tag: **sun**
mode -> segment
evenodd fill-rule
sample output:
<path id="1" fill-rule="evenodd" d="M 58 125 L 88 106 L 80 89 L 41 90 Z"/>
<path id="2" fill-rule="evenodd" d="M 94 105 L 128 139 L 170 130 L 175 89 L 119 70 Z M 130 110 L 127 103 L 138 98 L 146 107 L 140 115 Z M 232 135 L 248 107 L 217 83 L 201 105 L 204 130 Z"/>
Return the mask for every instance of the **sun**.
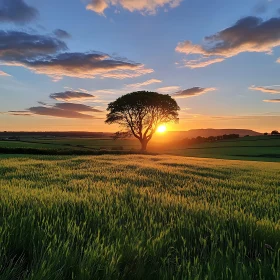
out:
<path id="1" fill-rule="evenodd" d="M 157 128 L 157 132 L 159 133 L 163 133 L 166 132 L 167 129 L 165 125 L 161 125 Z"/>

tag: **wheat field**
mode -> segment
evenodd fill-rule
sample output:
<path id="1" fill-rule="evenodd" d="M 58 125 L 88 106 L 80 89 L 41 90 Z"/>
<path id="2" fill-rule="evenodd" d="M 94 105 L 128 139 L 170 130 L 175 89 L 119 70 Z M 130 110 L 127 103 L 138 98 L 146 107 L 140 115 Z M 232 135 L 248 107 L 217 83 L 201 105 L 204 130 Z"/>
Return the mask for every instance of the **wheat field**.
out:
<path id="1" fill-rule="evenodd" d="M 115 156 L 111 155 L 101 156 L 11 156 L 0 156 L 0 280 L 25 279 L 29 280 L 60 279 L 64 280 L 79 279 L 83 280 L 100 279 L 174 279 L 207 280 L 230 279 L 234 280 L 253 279 L 280 279 L 280 167 L 278 163 L 250 162 L 189 158 L 173 156 L 147 156 L 137 155 Z"/>

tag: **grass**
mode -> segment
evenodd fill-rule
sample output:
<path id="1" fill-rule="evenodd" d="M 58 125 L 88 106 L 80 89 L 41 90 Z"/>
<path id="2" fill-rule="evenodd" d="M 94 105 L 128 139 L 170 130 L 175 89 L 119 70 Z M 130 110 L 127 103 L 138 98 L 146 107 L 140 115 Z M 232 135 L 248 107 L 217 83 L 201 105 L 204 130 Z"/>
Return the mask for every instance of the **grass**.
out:
<path id="1" fill-rule="evenodd" d="M 77 279 L 85 280 L 98 279 L 193 279 L 199 280 L 238 279 L 280 279 L 280 198 L 279 187 L 280 175 L 278 163 L 250 162 L 178 157 L 174 156 L 149 156 L 133 155 L 119 156 L 107 155 L 95 157 L 55 156 L 2 156 L 0 158 L 0 280 L 23 279 L 29 280 L 60 279 L 64 280 Z"/>
<path id="2" fill-rule="evenodd" d="M 126 149 L 138 148 L 139 150 L 140 146 L 139 141 L 135 139 L 122 139 L 114 140 L 110 138 L 105 138 L 101 139 L 97 138 L 84 138 L 64 137 L 48 138 L 38 137 L 34 138 L 28 137 L 21 137 L 21 141 L 16 142 L 19 143 L 23 143 L 36 146 L 39 145 L 47 147 L 62 147 L 66 148 L 73 147 L 80 147 L 97 149 L 104 148 L 110 149 L 110 148 L 118 146 L 122 146 Z M 10 143 L 9 141 L 0 141 L 0 148 L 2 144 L 5 147 L 5 142 Z"/>
<path id="3" fill-rule="evenodd" d="M 180 149 L 168 151 L 171 154 L 192 157 L 212 158 L 223 159 L 242 160 L 265 161 L 280 162 L 280 147 L 238 147 L 239 146 L 233 147 L 222 146 L 218 147 L 210 147 L 192 148 Z"/>
<path id="4" fill-rule="evenodd" d="M 177 144 L 168 143 L 164 144 L 151 141 L 149 145 L 149 152 L 162 153 L 192 157 L 229 159 L 240 160 L 246 160 L 280 162 L 280 136 L 258 136 L 256 137 L 244 137 L 239 139 L 222 141 L 185 146 L 181 146 Z M 140 149 L 139 141 L 135 139 L 120 139 L 116 141 L 112 139 L 108 138 L 101 139 L 91 138 L 58 137 L 54 138 L 32 137 L 21 137 L 21 141 L 0 141 L 0 149 L 15 149 L 19 148 L 26 149 L 26 153 L 29 153 L 27 149 L 33 149 L 42 150 L 44 154 L 49 152 L 49 154 L 94 154 L 94 151 L 105 150 L 112 151 L 110 150 L 120 149 L 126 151 L 136 151 Z M 20 151 L 14 150 L 13 153 L 21 153 Z M 29 152 L 33 154 L 37 152 Z"/>
<path id="5" fill-rule="evenodd" d="M 256 137 L 243 137 L 238 139 L 204 143 L 175 148 L 166 151 L 171 154 L 193 157 L 213 158 L 243 160 L 266 161 L 271 161 L 280 162 L 280 136 L 258 136 Z"/>
<path id="6" fill-rule="evenodd" d="M 52 143 L 48 143 L 46 144 L 42 142 L 25 142 L 25 140 L 21 141 L 0 141 L 0 148 L 16 148 L 35 149 L 58 149 L 62 150 L 68 149 L 75 148 L 68 145 L 58 144 Z"/>

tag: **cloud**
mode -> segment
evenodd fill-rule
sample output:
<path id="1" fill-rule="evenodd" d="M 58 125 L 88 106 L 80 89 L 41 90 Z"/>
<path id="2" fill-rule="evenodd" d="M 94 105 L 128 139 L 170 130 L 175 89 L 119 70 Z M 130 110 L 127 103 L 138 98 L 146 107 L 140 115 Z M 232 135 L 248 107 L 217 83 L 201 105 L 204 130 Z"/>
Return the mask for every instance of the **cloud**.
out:
<path id="1" fill-rule="evenodd" d="M 191 60 L 187 60 L 184 62 L 184 66 L 191 68 L 205 67 L 209 65 L 223 61 L 228 58 L 233 57 L 241 53 L 248 52 L 254 52 L 271 54 L 274 48 L 280 46 L 280 18 L 272 18 L 265 21 L 260 18 L 251 16 L 243 18 L 238 21 L 233 25 L 213 35 L 205 37 L 203 45 L 196 45 L 189 41 L 180 42 L 176 48 L 177 52 L 195 56 L 195 59 Z"/>
<path id="2" fill-rule="evenodd" d="M 194 88 L 185 89 L 187 90 L 182 90 L 172 95 L 173 97 L 178 98 L 186 98 L 200 95 L 204 94 L 208 92 L 214 91 L 217 89 L 215 88 L 209 88 L 193 87 Z"/>
<path id="3" fill-rule="evenodd" d="M 248 88 L 251 90 L 260 91 L 266 93 L 276 94 L 280 94 L 280 89 L 276 89 L 271 87 L 255 86 L 254 85 Z"/>
<path id="4" fill-rule="evenodd" d="M 71 111 L 84 112 L 93 112 L 99 113 L 103 112 L 90 106 L 84 104 L 70 103 L 56 103 L 54 106 L 54 108 L 65 110 Z"/>
<path id="5" fill-rule="evenodd" d="M 36 107 L 32 107 L 28 109 L 28 112 L 32 115 L 52 116 L 53 117 L 67 118 L 86 119 L 92 119 L 95 117 L 94 116 L 86 114 L 83 114 L 79 112 L 75 111 L 65 110 L 53 107 L 38 106 Z M 24 114 L 26 114 L 26 111 L 23 111 Z"/>
<path id="6" fill-rule="evenodd" d="M 12 76 L 10 75 L 9 74 L 4 72 L 0 70 L 0 76 Z"/>
<path id="7" fill-rule="evenodd" d="M 115 59 L 106 54 L 101 54 L 92 52 L 90 53 L 63 53 L 56 56 L 33 60 L 26 60 L 21 62 L 21 66 L 23 66 L 38 74 L 44 74 L 49 76 L 56 80 L 62 79 L 65 76 L 70 77 L 91 79 L 96 77 L 120 79 L 140 77 L 145 74 L 152 73 L 153 69 L 146 69 L 143 64 Z"/>
<path id="8" fill-rule="evenodd" d="M 129 88 L 142 88 L 142 87 L 150 85 L 156 83 L 160 83 L 163 81 L 156 79 L 152 79 L 145 81 L 146 82 L 132 84 L 128 84 L 124 87 Z"/>
<path id="9" fill-rule="evenodd" d="M 67 31 L 60 29 L 56 29 L 55 31 L 54 29 L 54 33 L 58 38 L 62 39 L 66 39 L 71 38 L 71 36 Z"/>
<path id="10" fill-rule="evenodd" d="M 179 91 L 180 90 L 180 86 L 168 86 L 166 87 L 162 87 L 157 89 L 157 91 L 163 94 L 167 94 L 172 93 L 176 91 Z"/>
<path id="11" fill-rule="evenodd" d="M 254 10 L 254 12 L 258 14 L 262 14 L 266 13 L 267 9 L 268 9 L 267 2 L 263 3 L 259 3 L 256 5 L 255 6 L 253 10 Z"/>
<path id="12" fill-rule="evenodd" d="M 184 66 L 193 69 L 198 68 L 202 68 L 213 64 L 221 62 L 225 60 L 224 58 L 214 58 L 210 59 L 205 59 L 207 60 L 201 59 L 186 61 L 184 62 Z"/>
<path id="13" fill-rule="evenodd" d="M 66 91 L 64 92 L 54 93 L 50 95 L 51 100 L 52 99 L 64 101 L 79 100 L 86 100 L 95 98 L 96 97 L 88 93 L 83 92 L 71 91 Z"/>
<path id="14" fill-rule="evenodd" d="M 50 104 L 43 102 L 38 102 L 41 106 L 34 106 L 22 111 L 10 111 L 5 114 L 17 116 L 31 116 L 38 115 L 55 117 L 64 118 L 89 119 L 97 119 L 90 113 L 104 113 L 100 110 L 88 105 L 79 103 L 67 102 L 74 100 L 83 101 L 88 100 L 94 98 L 94 96 L 88 93 L 73 91 L 65 91 L 67 92 L 54 93 L 50 95 L 50 98 L 56 100 L 61 100 L 66 102 L 62 102 Z"/>
<path id="15" fill-rule="evenodd" d="M 28 111 L 8 111 L 10 112 L 6 113 L 1 112 L 0 114 L 8 114 L 14 116 L 32 116 L 32 114 Z"/>
<path id="16" fill-rule="evenodd" d="M 99 110 L 87 105 L 82 104 L 70 103 L 57 103 L 53 105 L 49 105 L 45 103 L 41 102 L 39 102 L 42 106 L 31 107 L 23 111 L 9 111 L 8 114 L 18 116 L 32 116 L 36 115 L 56 117 L 63 118 L 87 119 L 94 119 L 95 117 L 91 115 L 82 113 L 85 112 L 92 112 L 99 113 L 103 112 Z"/>
<path id="17" fill-rule="evenodd" d="M 2 61 L 14 63 L 20 63 L 26 61 L 31 61 L 40 57 L 49 55 L 55 53 L 59 51 L 66 50 L 67 48 L 66 44 L 62 41 L 58 39 L 54 38 L 50 36 L 29 34 L 24 32 L 14 31 L 0 31 L 0 60 Z"/>
<path id="18" fill-rule="evenodd" d="M 86 9 L 89 10 L 93 11 L 100 14 L 104 14 L 104 10 L 108 7 L 107 1 L 103 0 L 91 0 L 91 3 L 87 5 Z"/>
<path id="19" fill-rule="evenodd" d="M 96 77 L 121 79 L 138 77 L 145 74 L 152 73 L 154 69 L 147 69 L 143 64 L 137 63 L 121 58 L 115 58 L 107 54 L 94 52 L 81 53 L 79 52 L 61 52 L 67 49 L 66 44 L 59 39 L 50 36 L 29 34 L 24 32 L 8 31 L 0 31 L 0 61 L 3 65 L 24 67 L 38 74 L 44 74 L 49 76 L 56 80 L 60 80 L 65 76 L 79 78 L 87 78 L 91 79 Z"/>
<path id="20" fill-rule="evenodd" d="M 182 1 L 183 0 L 91 0 L 89 4 L 86 6 L 87 10 L 91 10 L 99 14 L 103 15 L 105 10 L 109 7 L 112 6 L 120 6 L 124 9 L 128 10 L 131 12 L 138 11 L 142 13 L 143 14 L 154 14 L 156 13 L 158 8 L 166 7 L 173 8 L 179 6 Z"/>
<path id="21" fill-rule="evenodd" d="M 264 102 L 275 103 L 280 102 L 280 99 L 272 99 L 268 100 L 263 100 Z"/>
<path id="22" fill-rule="evenodd" d="M 18 24 L 24 24 L 33 20 L 39 15 L 38 10 L 26 4 L 24 0 L 0 0 L 0 22 L 12 22 Z"/>

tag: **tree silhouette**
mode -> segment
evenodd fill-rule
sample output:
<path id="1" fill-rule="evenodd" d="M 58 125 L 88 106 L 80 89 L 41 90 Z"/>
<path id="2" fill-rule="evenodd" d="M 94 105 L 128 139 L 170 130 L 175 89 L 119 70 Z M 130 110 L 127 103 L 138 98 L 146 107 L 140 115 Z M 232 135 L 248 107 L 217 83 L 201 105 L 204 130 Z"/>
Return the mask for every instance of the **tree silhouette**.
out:
<path id="1" fill-rule="evenodd" d="M 160 94 L 155 92 L 141 91 L 126 94 L 115 101 L 109 104 L 107 110 L 108 112 L 106 122 L 108 124 L 118 123 L 124 130 L 115 134 L 118 136 L 125 136 L 132 135 L 140 141 L 142 151 L 146 151 L 148 142 L 152 139 L 153 135 L 161 124 L 165 124 L 169 122 L 174 122 L 178 121 L 178 112 L 180 109 L 175 100 L 171 96 Z"/>

